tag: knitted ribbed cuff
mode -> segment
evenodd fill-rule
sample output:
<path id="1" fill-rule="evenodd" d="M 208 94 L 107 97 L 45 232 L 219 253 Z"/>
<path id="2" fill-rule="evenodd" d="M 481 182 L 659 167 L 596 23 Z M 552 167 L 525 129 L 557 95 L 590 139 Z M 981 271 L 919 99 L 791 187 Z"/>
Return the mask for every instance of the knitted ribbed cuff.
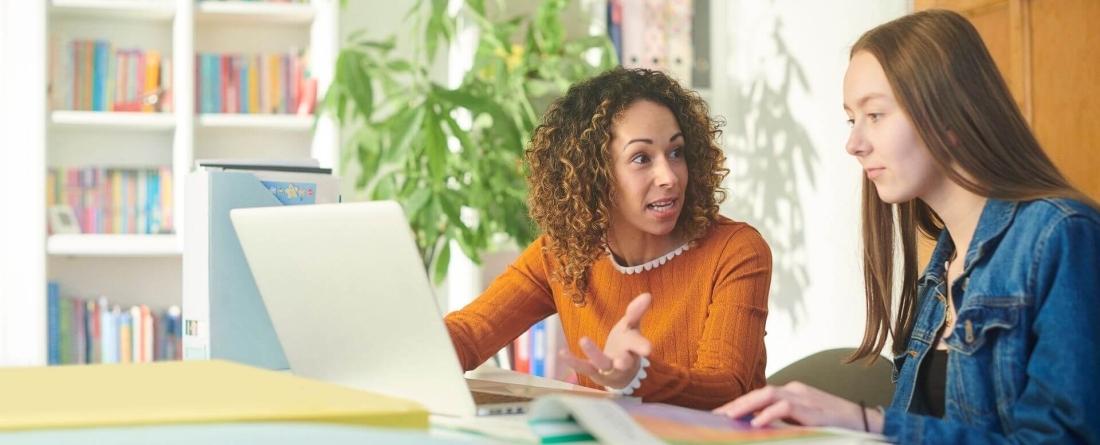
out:
<path id="1" fill-rule="evenodd" d="M 645 370 L 650 364 L 647 358 L 641 356 L 639 370 L 637 374 L 627 386 L 621 389 L 617 389 L 605 386 L 605 389 L 612 394 L 621 395 L 631 395 L 635 389 L 640 387 L 640 381 L 648 376 Z"/>

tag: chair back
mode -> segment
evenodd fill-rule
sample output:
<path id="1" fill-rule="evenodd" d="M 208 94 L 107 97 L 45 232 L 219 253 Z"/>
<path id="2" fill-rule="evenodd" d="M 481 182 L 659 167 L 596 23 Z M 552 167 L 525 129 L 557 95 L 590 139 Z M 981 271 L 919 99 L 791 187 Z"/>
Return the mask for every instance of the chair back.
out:
<path id="1" fill-rule="evenodd" d="M 799 381 L 813 387 L 823 390 L 856 403 L 862 400 L 868 407 L 882 406 L 887 408 L 892 403 L 895 387 L 891 380 L 892 365 L 886 357 L 878 356 L 870 367 L 862 360 L 848 364 L 843 364 L 843 360 L 853 354 L 856 350 L 852 348 L 839 348 L 814 353 L 787 366 L 772 375 L 768 379 L 768 384 L 779 386 L 795 381 Z"/>

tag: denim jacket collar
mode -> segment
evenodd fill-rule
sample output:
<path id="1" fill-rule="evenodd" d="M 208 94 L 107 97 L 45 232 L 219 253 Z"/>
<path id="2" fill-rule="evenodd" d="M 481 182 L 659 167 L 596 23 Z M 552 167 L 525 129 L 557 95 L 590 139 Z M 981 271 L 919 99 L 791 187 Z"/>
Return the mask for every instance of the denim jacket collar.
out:
<path id="1" fill-rule="evenodd" d="M 988 198 L 980 216 L 971 243 L 972 248 L 967 251 L 965 257 L 963 275 L 967 275 L 972 267 L 989 249 L 995 246 L 994 242 L 1002 235 L 1012 222 L 1018 206 L 1017 201 L 1006 201 Z M 943 282 L 942 273 L 944 264 L 955 250 L 954 242 L 946 228 L 941 232 L 929 263 L 919 279 L 917 284 L 936 286 Z"/>

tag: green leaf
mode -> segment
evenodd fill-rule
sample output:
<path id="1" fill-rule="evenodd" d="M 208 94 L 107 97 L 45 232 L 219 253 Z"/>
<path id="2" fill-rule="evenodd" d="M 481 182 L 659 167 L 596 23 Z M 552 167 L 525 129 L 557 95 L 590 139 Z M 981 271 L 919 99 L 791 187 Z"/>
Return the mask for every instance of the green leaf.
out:
<path id="1" fill-rule="evenodd" d="M 431 0 L 431 9 L 428 22 L 425 28 L 425 39 L 427 51 L 426 57 L 429 62 L 434 61 L 436 52 L 442 38 L 449 42 L 450 33 L 448 34 L 446 22 L 452 20 L 447 13 L 447 8 L 448 0 Z"/>
<path id="2" fill-rule="evenodd" d="M 570 54 L 580 56 L 586 51 L 593 48 L 605 48 L 610 43 L 610 39 L 606 36 L 600 35 L 595 35 L 593 36 L 586 36 L 566 44 L 566 51 Z"/>
<path id="3" fill-rule="evenodd" d="M 404 156 L 414 140 L 418 137 L 424 121 L 426 106 L 418 106 L 420 107 L 408 108 L 399 112 L 395 115 L 391 121 L 392 125 L 390 129 L 393 145 L 385 152 L 387 160 L 392 161 Z"/>
<path id="4" fill-rule="evenodd" d="M 446 158 L 448 153 L 447 140 L 441 128 L 442 123 L 439 115 L 433 111 L 426 114 L 424 121 L 425 153 L 428 159 L 428 169 L 433 181 L 436 185 L 441 187 L 446 172 L 445 170 Z"/>
<path id="5" fill-rule="evenodd" d="M 333 84 L 326 91 L 319 108 L 323 109 L 325 113 L 336 116 L 335 117 L 339 124 L 344 124 L 343 116 L 340 112 L 339 107 L 341 99 L 344 93 L 342 88 L 337 84 Z"/>
<path id="6" fill-rule="evenodd" d="M 476 145 L 472 139 L 470 133 L 466 130 L 462 129 L 459 125 L 449 113 L 443 113 L 442 117 L 450 129 L 451 135 L 455 137 L 459 142 L 464 151 L 471 152 L 476 149 Z"/>
<path id="7" fill-rule="evenodd" d="M 483 31 L 481 37 L 483 40 L 478 45 L 487 45 L 490 50 L 490 55 L 495 51 L 507 51 L 509 46 L 504 43 L 506 39 L 502 39 L 497 33 L 499 24 L 492 24 L 483 14 L 476 11 L 467 11 L 467 17 L 470 18 L 477 28 Z"/>
<path id="8" fill-rule="evenodd" d="M 345 50 L 340 52 L 337 61 L 337 66 L 334 82 L 343 86 L 354 103 L 356 111 L 362 116 L 365 121 L 369 121 L 373 110 L 373 94 L 370 77 L 365 69 L 363 53 L 353 50 Z"/>
<path id="9" fill-rule="evenodd" d="M 395 60 L 386 64 L 387 68 L 395 72 L 411 72 L 412 68 L 411 64 L 405 60 Z"/>
<path id="10" fill-rule="evenodd" d="M 411 18 L 415 18 L 416 14 L 423 6 L 423 0 L 417 0 L 409 10 L 404 17 L 402 21 L 407 21 Z"/>
<path id="11" fill-rule="evenodd" d="M 541 3 L 536 13 L 535 21 L 531 25 L 535 29 L 534 36 L 540 50 L 544 53 L 556 54 L 560 52 L 565 38 L 565 33 L 564 24 L 560 16 L 562 11 L 567 5 L 568 1 L 550 0 L 546 0 Z"/>
<path id="12" fill-rule="evenodd" d="M 474 96 L 467 91 L 446 89 L 433 85 L 432 93 L 456 106 L 468 109 L 475 115 L 484 113 L 490 115 L 493 119 L 494 129 L 498 129 L 506 134 L 508 139 L 523 145 L 522 137 L 514 121 L 496 101 L 488 98 Z"/>
<path id="13" fill-rule="evenodd" d="M 435 260 L 434 265 L 433 281 L 435 285 L 439 285 L 443 280 L 446 277 L 449 266 L 449 262 L 451 255 L 450 243 L 445 240 L 444 241 L 443 245 Z"/>
<path id="14" fill-rule="evenodd" d="M 479 252 L 485 248 L 484 243 L 478 243 L 477 240 L 476 230 L 469 230 L 464 227 L 454 231 L 458 233 L 452 233 L 452 238 L 456 241 L 464 255 L 476 264 L 482 264 L 482 259 Z"/>
<path id="15" fill-rule="evenodd" d="M 376 41 L 366 37 L 367 30 L 362 30 L 348 37 L 348 41 L 352 43 L 352 47 L 356 49 L 369 49 L 378 53 L 387 54 L 397 46 L 397 36 L 391 35 L 383 41 Z"/>
<path id="16" fill-rule="evenodd" d="M 429 201 L 432 195 L 430 189 L 426 188 L 417 188 L 405 201 L 403 207 L 407 216 L 410 220 L 415 218 Z"/>
<path id="17" fill-rule="evenodd" d="M 444 190 L 437 194 L 437 198 L 436 202 L 447 217 L 451 226 L 463 227 L 464 225 L 461 219 L 460 206 L 461 208 L 461 196 L 449 190 Z"/>
<path id="18" fill-rule="evenodd" d="M 470 10 L 480 15 L 484 16 L 486 13 L 486 6 L 484 0 L 467 0 L 466 4 Z"/>
<path id="19" fill-rule="evenodd" d="M 350 143 L 355 144 L 357 151 L 357 156 L 361 170 L 360 174 L 366 178 L 373 177 L 377 174 L 381 164 L 380 141 L 377 133 L 367 126 L 358 130 Z"/>
<path id="20" fill-rule="evenodd" d="M 438 48 L 440 36 L 442 33 L 441 27 L 436 21 L 430 21 L 425 30 L 426 56 L 428 61 L 431 61 L 435 59 L 435 54 Z"/>

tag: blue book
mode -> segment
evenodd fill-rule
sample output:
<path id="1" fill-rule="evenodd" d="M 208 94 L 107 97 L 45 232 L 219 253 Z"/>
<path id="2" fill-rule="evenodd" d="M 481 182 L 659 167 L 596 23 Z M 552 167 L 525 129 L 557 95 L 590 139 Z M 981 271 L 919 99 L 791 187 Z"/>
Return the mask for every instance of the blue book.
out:
<path id="1" fill-rule="evenodd" d="M 101 343 L 103 359 L 102 363 L 118 363 L 119 355 L 118 321 L 120 314 L 120 310 L 118 305 L 108 309 L 105 298 L 100 300 L 101 308 Z"/>
<path id="2" fill-rule="evenodd" d="M 251 113 L 249 101 L 249 80 L 250 64 L 249 59 L 238 54 L 235 58 L 237 67 L 239 67 L 239 75 L 238 79 L 239 89 L 239 95 L 240 113 L 245 114 Z"/>
<path id="3" fill-rule="evenodd" d="M 106 111 L 104 94 L 106 84 L 105 80 L 107 68 L 107 53 L 106 42 L 102 40 L 96 40 L 94 43 L 93 64 L 92 111 Z"/>
<path id="4" fill-rule="evenodd" d="M 48 330 L 48 345 L 47 349 L 49 365 L 55 365 L 60 364 L 60 307 L 59 284 L 51 280 L 48 284 L 47 304 Z"/>
<path id="5" fill-rule="evenodd" d="M 157 234 L 161 232 L 161 216 L 160 193 L 160 177 L 159 170 L 153 169 L 149 173 L 149 186 L 147 194 L 147 213 L 148 211 L 147 220 L 149 226 L 148 233 L 153 234 Z"/>
<path id="6" fill-rule="evenodd" d="M 213 102 L 213 81 L 211 77 L 212 73 L 212 59 L 210 53 L 203 53 L 199 55 L 200 71 L 200 76 L 199 80 L 200 88 L 200 113 L 212 113 L 214 105 Z"/>
<path id="7" fill-rule="evenodd" d="M 532 326 L 530 334 L 531 343 L 530 354 L 530 375 L 541 377 L 546 377 L 547 339 L 547 333 L 546 320 L 544 319 Z"/>
<path id="8" fill-rule="evenodd" d="M 622 23 L 621 10 L 617 0 L 611 0 L 607 2 L 607 17 L 609 37 L 615 50 L 616 59 L 621 66 L 622 55 Z"/>

